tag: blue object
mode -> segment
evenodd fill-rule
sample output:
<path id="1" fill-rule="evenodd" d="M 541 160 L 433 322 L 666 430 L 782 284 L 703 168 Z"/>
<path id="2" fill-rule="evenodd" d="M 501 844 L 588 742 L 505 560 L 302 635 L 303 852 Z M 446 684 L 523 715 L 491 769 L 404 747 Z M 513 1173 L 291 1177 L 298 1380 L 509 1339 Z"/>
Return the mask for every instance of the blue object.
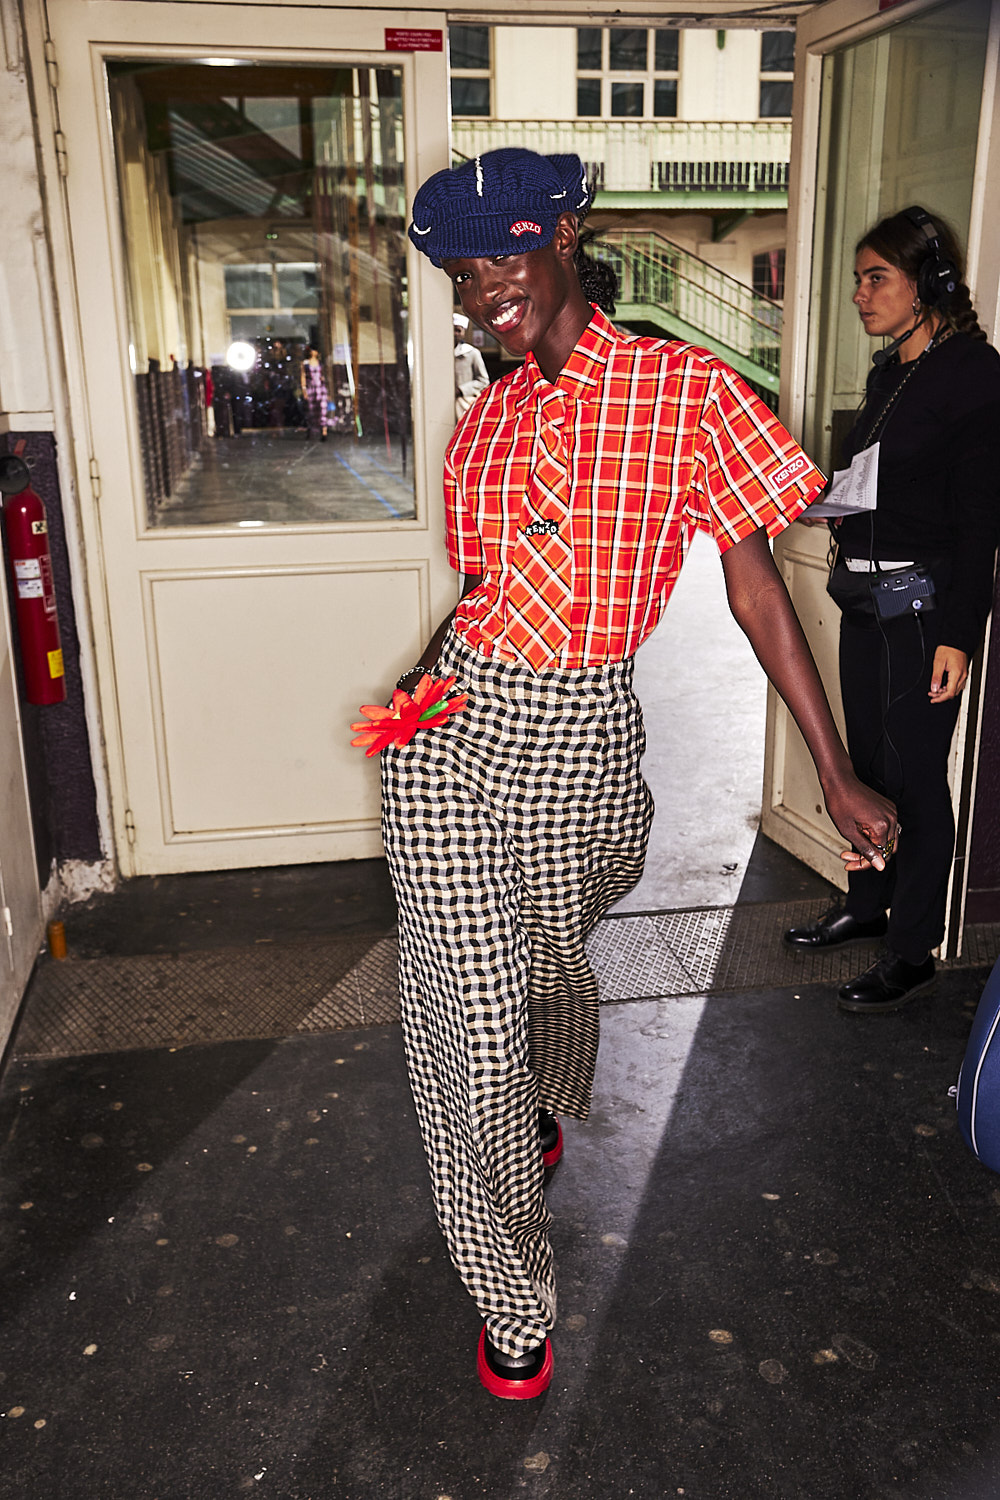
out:
<path id="1" fill-rule="evenodd" d="M 584 218 L 593 198 L 580 157 L 570 154 L 544 156 L 518 146 L 488 151 L 456 168 L 436 172 L 419 189 L 413 203 L 413 218 L 408 231 L 411 241 L 439 268 L 444 260 L 518 254 L 544 247 L 552 240 L 560 215 L 568 211 Z"/>
<path id="2" fill-rule="evenodd" d="M 991 972 L 978 1006 L 959 1077 L 957 1092 L 958 1119 L 961 1132 L 971 1151 L 992 1171 L 1000 1173 L 1000 960 Z"/>

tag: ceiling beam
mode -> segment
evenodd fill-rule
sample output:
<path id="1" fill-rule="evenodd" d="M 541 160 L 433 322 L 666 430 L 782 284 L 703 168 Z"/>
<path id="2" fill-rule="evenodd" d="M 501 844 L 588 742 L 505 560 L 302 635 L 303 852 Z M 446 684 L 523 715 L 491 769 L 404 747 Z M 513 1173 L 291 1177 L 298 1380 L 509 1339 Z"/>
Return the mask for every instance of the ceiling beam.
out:
<path id="1" fill-rule="evenodd" d="M 507 12 L 502 6 L 488 10 L 483 9 L 481 0 L 453 0 L 446 9 L 450 20 L 465 24 L 514 25 L 630 26 L 638 19 L 664 27 L 692 27 L 710 29 L 760 29 L 794 27 L 797 18 L 815 8 L 823 0 L 760 0 L 755 4 L 745 0 L 688 0 L 682 10 L 666 10 L 662 0 L 624 0 L 620 6 L 602 5 L 579 0 L 525 0 Z M 407 11 L 436 9 L 431 0 L 410 0 Z"/>

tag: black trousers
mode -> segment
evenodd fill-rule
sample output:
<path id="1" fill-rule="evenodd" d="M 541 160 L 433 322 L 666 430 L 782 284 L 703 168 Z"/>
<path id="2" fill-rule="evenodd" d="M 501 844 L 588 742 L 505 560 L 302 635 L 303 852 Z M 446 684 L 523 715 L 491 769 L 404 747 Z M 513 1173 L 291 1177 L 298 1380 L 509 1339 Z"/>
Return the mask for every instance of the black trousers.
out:
<path id="1" fill-rule="evenodd" d="M 911 964 L 920 961 L 943 937 L 947 885 L 954 848 L 955 829 L 947 776 L 949 751 L 959 709 L 959 699 L 933 705 L 927 697 L 935 652 L 940 639 L 937 611 L 919 617 L 908 616 L 882 624 L 841 619 L 840 671 L 849 753 L 859 778 L 897 803 L 900 829 L 897 851 L 884 871 L 869 870 L 850 874 L 846 910 L 859 921 L 869 921 L 889 909 L 888 946 Z"/>

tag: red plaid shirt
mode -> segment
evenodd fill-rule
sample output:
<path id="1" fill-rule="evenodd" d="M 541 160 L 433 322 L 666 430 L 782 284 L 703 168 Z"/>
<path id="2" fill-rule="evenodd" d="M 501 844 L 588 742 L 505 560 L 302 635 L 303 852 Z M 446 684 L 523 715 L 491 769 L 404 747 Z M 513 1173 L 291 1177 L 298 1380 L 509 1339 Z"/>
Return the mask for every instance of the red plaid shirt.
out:
<path id="1" fill-rule="evenodd" d="M 735 373 L 707 351 L 687 345 L 624 335 L 597 309 L 553 387 L 543 376 L 532 354 L 518 370 L 486 390 L 456 430 L 444 461 L 448 554 L 455 570 L 484 580 L 457 605 L 454 628 L 479 653 L 507 660 L 523 659 L 507 639 L 508 597 L 515 544 L 537 520 L 525 489 L 542 444 L 542 405 L 551 424 L 553 411 L 570 483 L 569 521 L 571 562 L 569 640 L 550 665 L 562 669 L 583 668 L 630 657 L 658 623 L 696 527 L 712 532 L 721 553 L 763 526 L 773 537 L 800 514 L 825 480 L 774 416 Z M 545 545 L 545 527 L 537 527 L 538 544 Z"/>

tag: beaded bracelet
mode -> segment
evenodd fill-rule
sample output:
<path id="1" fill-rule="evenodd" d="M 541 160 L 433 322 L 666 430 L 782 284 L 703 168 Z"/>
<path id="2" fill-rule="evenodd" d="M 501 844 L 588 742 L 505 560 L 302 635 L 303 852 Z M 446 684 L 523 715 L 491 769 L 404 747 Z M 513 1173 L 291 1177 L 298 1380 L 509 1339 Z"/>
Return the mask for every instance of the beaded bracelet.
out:
<path id="1" fill-rule="evenodd" d="M 427 666 L 422 664 L 418 664 L 401 674 L 396 683 L 397 688 L 402 688 L 403 683 L 411 676 L 418 673 L 433 675 L 437 663 Z"/>

